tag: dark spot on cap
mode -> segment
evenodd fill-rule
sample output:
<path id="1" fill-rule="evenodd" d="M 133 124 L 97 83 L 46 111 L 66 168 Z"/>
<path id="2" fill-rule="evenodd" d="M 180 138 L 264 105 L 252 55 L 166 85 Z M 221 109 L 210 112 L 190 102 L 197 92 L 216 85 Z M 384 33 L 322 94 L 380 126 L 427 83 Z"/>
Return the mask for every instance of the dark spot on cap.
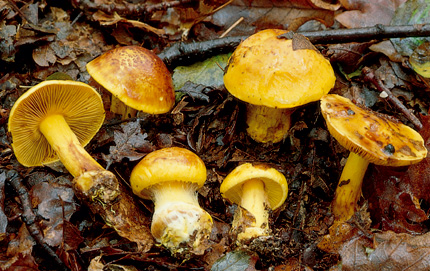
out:
<path id="1" fill-rule="evenodd" d="M 395 147 L 391 144 L 389 144 L 384 147 L 384 152 L 389 155 L 393 155 L 395 151 Z"/>

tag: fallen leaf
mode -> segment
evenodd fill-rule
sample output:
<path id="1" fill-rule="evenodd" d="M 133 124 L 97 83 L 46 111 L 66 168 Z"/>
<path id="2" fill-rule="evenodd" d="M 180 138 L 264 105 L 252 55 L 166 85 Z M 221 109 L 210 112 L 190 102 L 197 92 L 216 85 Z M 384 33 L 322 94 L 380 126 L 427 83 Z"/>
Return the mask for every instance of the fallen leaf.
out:
<path id="1" fill-rule="evenodd" d="M 295 30 L 306 21 L 315 20 L 327 26 L 331 26 L 334 22 L 334 14 L 333 9 L 336 9 L 336 5 L 329 5 L 334 8 L 326 9 L 314 9 L 311 4 L 319 1 L 275 1 L 265 0 L 257 1 L 235 0 L 231 4 L 212 15 L 210 22 L 219 27 L 225 31 L 232 25 L 242 17 L 244 18 L 242 22 L 232 29 L 228 36 L 251 35 L 257 31 L 275 26 L 282 26 L 291 30 Z M 317 30 L 319 29 L 303 29 L 306 31 Z"/>
<path id="2" fill-rule="evenodd" d="M 224 55 L 219 55 L 209 58 L 204 61 L 195 63 L 189 66 L 179 66 L 174 69 L 172 77 L 173 83 L 175 90 L 179 90 L 184 87 L 186 82 L 191 82 L 198 85 L 202 85 L 208 87 L 212 87 L 220 90 L 223 86 L 223 76 L 224 72 L 223 70 L 227 65 L 230 54 L 222 54 Z"/>
<path id="3" fill-rule="evenodd" d="M 396 10 L 405 0 L 374 0 L 370 1 L 364 0 L 341 0 L 341 5 L 348 10 L 339 14 L 334 18 L 347 28 L 371 27 L 377 24 L 389 25 Z"/>
<path id="4" fill-rule="evenodd" d="M 131 161 L 137 160 L 143 157 L 147 153 L 153 151 L 155 147 L 154 147 L 152 143 L 147 140 L 147 133 L 142 133 L 140 125 L 140 119 L 135 119 L 137 120 L 121 124 L 122 132 L 117 130 L 114 131 L 114 138 L 115 146 L 111 146 L 109 149 L 109 155 L 104 155 L 103 153 L 103 158 L 107 163 L 106 169 L 114 162 L 120 162 L 123 158 L 127 158 Z"/>
<path id="5" fill-rule="evenodd" d="M 20 228 L 14 239 L 9 242 L 6 255 L 8 260 L 4 261 L 0 261 L 0 269 L 5 271 L 24 270 L 39 270 L 36 262 L 32 255 L 33 246 L 35 245 L 35 241 L 30 235 L 25 224 L 23 223 Z"/>
<path id="6" fill-rule="evenodd" d="M 40 223 L 41 229 L 42 227 L 45 242 L 51 246 L 59 246 L 63 241 L 63 224 L 64 220 L 69 220 L 77 208 L 74 199 L 74 194 L 73 189 L 69 186 L 61 184 L 58 182 L 42 182 L 33 186 L 30 192 L 30 196 L 35 208 L 37 205 L 37 214 L 44 218 Z"/>
<path id="7" fill-rule="evenodd" d="M 242 270 L 250 271 L 257 270 L 255 267 L 256 257 L 251 255 L 241 249 L 240 251 L 233 251 L 229 252 L 224 256 L 222 257 L 211 266 L 211 271 L 244 271 Z"/>

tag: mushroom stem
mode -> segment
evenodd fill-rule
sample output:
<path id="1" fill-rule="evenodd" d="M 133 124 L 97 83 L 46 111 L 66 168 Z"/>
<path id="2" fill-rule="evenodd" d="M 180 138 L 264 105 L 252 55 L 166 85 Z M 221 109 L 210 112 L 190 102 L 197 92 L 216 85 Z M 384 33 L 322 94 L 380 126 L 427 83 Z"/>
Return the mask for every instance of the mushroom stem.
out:
<path id="1" fill-rule="evenodd" d="M 195 185 L 186 183 L 173 181 L 174 182 L 166 182 L 156 185 L 151 188 L 152 196 L 154 203 L 154 208 L 153 219 L 151 227 L 151 232 L 155 239 L 174 252 L 180 252 L 180 243 L 191 243 L 194 249 L 198 249 L 201 242 L 209 236 L 212 228 L 212 219 L 210 215 L 199 206 Z"/>
<path id="2" fill-rule="evenodd" d="M 363 158 L 359 155 L 353 152 L 350 152 L 348 159 L 343 169 L 336 192 L 335 197 L 333 203 L 332 209 L 335 216 L 336 220 L 341 221 L 345 221 L 351 218 L 356 210 L 357 203 L 361 195 L 361 190 L 363 179 L 369 163 L 366 159 Z"/>
<path id="3" fill-rule="evenodd" d="M 63 164 L 72 175 L 76 177 L 87 171 L 99 170 L 103 170 L 103 167 L 94 160 L 82 146 L 74 132 L 71 129 L 67 123 L 63 115 L 57 114 L 52 114 L 48 116 L 40 123 L 39 130 L 45 137 L 51 146 L 55 151 Z"/>
<path id="4" fill-rule="evenodd" d="M 258 142 L 265 143 L 270 142 L 275 143 L 279 142 L 285 138 L 289 129 L 291 124 L 291 120 L 290 116 L 294 110 L 292 109 L 286 109 L 272 108 L 265 106 L 259 105 L 247 104 L 247 122 L 248 126 L 247 131 L 251 138 Z"/>
<path id="5" fill-rule="evenodd" d="M 242 192 L 241 207 L 245 209 L 255 217 L 255 223 L 243 231 L 245 233 L 238 239 L 248 239 L 254 236 L 264 235 L 264 234 L 268 229 L 268 219 L 270 206 L 265 189 L 264 183 L 259 179 L 250 179 L 243 184 L 242 188 Z M 251 236 L 247 236 L 249 233 Z"/>
<path id="6" fill-rule="evenodd" d="M 130 118 L 136 117 L 137 113 L 137 110 L 128 106 L 117 97 L 114 95 L 112 95 L 111 102 L 110 111 L 114 113 L 118 114 L 122 116 L 121 119 L 124 120 Z"/>

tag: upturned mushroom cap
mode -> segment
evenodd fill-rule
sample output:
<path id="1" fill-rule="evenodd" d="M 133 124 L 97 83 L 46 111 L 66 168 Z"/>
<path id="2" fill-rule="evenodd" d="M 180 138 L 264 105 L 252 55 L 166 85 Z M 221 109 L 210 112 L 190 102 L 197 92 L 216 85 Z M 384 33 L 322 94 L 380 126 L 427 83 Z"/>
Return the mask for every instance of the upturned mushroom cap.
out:
<path id="1" fill-rule="evenodd" d="M 151 195 L 150 189 L 153 185 L 171 181 L 182 182 L 189 184 L 194 184 L 196 188 L 203 186 L 207 177 L 206 174 L 206 168 L 203 161 L 195 154 L 187 149 L 176 147 L 171 147 L 162 149 L 152 152 L 147 155 L 136 165 L 131 174 L 130 181 L 133 192 L 143 198 L 150 199 Z"/>
<path id="2" fill-rule="evenodd" d="M 349 99 L 334 94 L 330 94 L 321 98 L 321 111 L 326 121 L 329 132 L 333 135 L 340 144 L 350 151 L 356 153 L 370 162 L 378 165 L 395 166 L 404 166 L 419 162 L 427 156 L 427 150 L 424 145 L 424 141 L 420 134 L 411 128 L 399 122 L 395 122 L 387 118 L 381 114 L 376 114 L 370 110 L 361 108 L 352 103 Z"/>
<path id="3" fill-rule="evenodd" d="M 242 196 L 242 187 L 245 182 L 252 179 L 260 179 L 264 184 L 265 190 L 271 208 L 274 210 L 280 207 L 287 198 L 288 190 L 288 185 L 285 176 L 275 169 L 263 164 L 253 165 L 250 163 L 246 163 L 237 167 L 230 173 L 226 177 L 221 184 L 220 191 L 224 197 L 233 203 L 240 205 Z"/>
<path id="4" fill-rule="evenodd" d="M 173 107 L 175 100 L 173 85 L 170 73 L 161 59 L 156 55 L 147 49 L 137 46 L 125 46 L 116 48 L 107 52 L 88 63 L 86 66 L 88 73 L 101 85 L 124 103 L 132 108 L 151 114 L 159 114 L 168 112 Z"/>
<path id="5" fill-rule="evenodd" d="M 63 115 L 67 123 L 76 136 L 83 147 L 93 138 L 103 123 L 105 114 L 101 97 L 96 90 L 85 83 L 67 80 L 47 80 L 33 87 L 21 96 L 15 103 L 10 113 L 8 127 L 13 139 L 13 150 L 18 161 L 23 165 L 28 167 L 44 165 L 59 160 L 56 153 L 43 135 L 39 130 L 39 124 L 45 117 L 51 114 L 59 114 Z"/>
<path id="6" fill-rule="evenodd" d="M 234 96 L 242 101 L 257 105 L 280 108 L 292 108 L 318 100 L 334 86 L 335 80 L 334 72 L 329 62 L 318 51 L 311 49 L 303 49 L 293 50 L 292 39 L 277 37 L 289 31 L 274 29 L 267 29 L 254 34 L 242 42 L 235 50 L 229 61 L 224 77 L 224 83 L 227 90 Z"/>

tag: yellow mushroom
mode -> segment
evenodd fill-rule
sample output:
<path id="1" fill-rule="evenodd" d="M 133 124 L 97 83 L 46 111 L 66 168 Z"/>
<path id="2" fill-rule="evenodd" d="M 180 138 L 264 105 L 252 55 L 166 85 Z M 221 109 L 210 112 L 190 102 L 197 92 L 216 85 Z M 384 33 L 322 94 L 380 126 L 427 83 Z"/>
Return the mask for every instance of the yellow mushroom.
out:
<path id="1" fill-rule="evenodd" d="M 248 133 L 255 141 L 264 143 L 269 142 L 275 143 L 281 141 L 286 135 L 290 127 L 290 116 L 294 108 L 320 99 L 320 97 L 328 93 L 335 83 L 334 72 L 329 62 L 315 49 L 300 49 L 294 50 L 292 40 L 280 36 L 285 35 L 287 31 L 275 29 L 268 29 L 259 32 L 249 37 L 238 46 L 231 57 L 224 76 L 224 83 L 226 88 L 233 96 L 247 103 L 247 115 Z"/>
<path id="2" fill-rule="evenodd" d="M 270 210 L 274 210 L 278 208 L 283 204 L 287 197 L 288 189 L 288 185 L 285 176 L 275 169 L 263 164 L 254 165 L 250 163 L 246 163 L 237 167 L 230 173 L 226 177 L 221 184 L 220 191 L 223 197 L 239 206 L 235 214 L 232 227 L 233 231 L 238 232 L 236 240 L 240 242 L 249 240 L 256 237 L 268 235 L 269 231 L 269 218 Z M 246 213 L 244 214 L 243 209 L 251 214 L 252 218 L 248 220 Z"/>
<path id="3" fill-rule="evenodd" d="M 10 113 L 8 127 L 13 139 L 12 146 L 17 160 L 23 165 L 28 167 L 35 166 L 40 166 L 60 160 L 71 174 L 76 177 L 87 171 L 104 170 L 86 151 L 83 147 L 90 141 L 100 128 L 104 120 L 104 109 L 100 95 L 90 86 L 81 82 L 66 80 L 47 80 L 33 87 L 20 97 L 15 103 Z"/>
<path id="4" fill-rule="evenodd" d="M 348 159 L 342 172 L 333 202 L 332 210 L 337 220 L 342 221 L 348 220 L 353 215 L 357 208 L 357 202 L 361 195 L 361 189 L 363 178 L 369 163 L 387 166 L 405 166 L 417 163 L 427 156 L 427 150 L 424 145 L 424 141 L 420 134 L 411 128 L 399 122 L 394 122 L 381 114 L 377 114 L 367 109 L 361 108 L 352 103 L 349 99 L 334 94 L 330 94 L 321 98 L 321 111 L 326 121 L 328 130 L 341 145 L 350 151 Z"/>
<path id="5" fill-rule="evenodd" d="M 206 211 L 201 208 L 199 204 L 196 190 L 204 185 L 206 178 L 206 168 L 202 160 L 195 154 L 189 150 L 177 147 L 173 147 L 158 150 L 148 154 L 136 165 L 131 174 L 130 181 L 133 192 L 137 195 L 145 199 L 151 199 L 154 203 L 154 212 L 151 227 L 151 232 L 155 239 L 167 248 L 173 253 L 188 255 L 189 253 L 198 254 L 203 254 L 207 246 L 207 240 L 211 232 L 213 222 L 211 217 Z"/>
<path id="6" fill-rule="evenodd" d="M 135 115 L 137 110 L 152 114 L 159 114 L 166 113 L 173 107 L 175 100 L 174 90 L 171 75 L 169 71 L 161 59 L 156 55 L 150 51 L 140 46 L 124 46 L 113 49 L 94 59 L 86 65 L 87 70 L 94 80 L 96 81 L 112 94 L 112 98 L 111 111 L 122 115 L 123 119 Z"/>
<path id="7" fill-rule="evenodd" d="M 136 203 L 117 179 L 115 175 L 106 170 L 85 151 L 84 147 L 98 131 L 104 120 L 105 113 L 101 97 L 93 88 L 84 83 L 68 80 L 47 80 L 33 87 L 21 96 L 15 103 L 10 113 L 8 127 L 13 139 L 12 146 L 17 159 L 24 167 L 41 166 L 60 160 L 74 178 L 73 185 L 77 197 L 89 206 L 92 211 L 98 214 L 113 228 L 122 236 L 137 243 L 138 247 L 144 251 L 149 250 L 153 243 L 151 235 L 145 225 L 146 218 Z"/>

